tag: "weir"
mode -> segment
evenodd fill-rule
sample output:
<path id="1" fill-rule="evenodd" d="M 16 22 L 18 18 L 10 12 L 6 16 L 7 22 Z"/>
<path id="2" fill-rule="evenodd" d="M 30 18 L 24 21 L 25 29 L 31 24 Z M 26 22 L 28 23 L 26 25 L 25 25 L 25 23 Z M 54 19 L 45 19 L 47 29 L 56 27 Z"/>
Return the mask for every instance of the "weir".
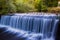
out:
<path id="1" fill-rule="evenodd" d="M 2 15 L 0 21 L 0 27 L 2 28 L 3 27 L 7 27 L 7 29 L 10 33 L 11 32 L 11 30 L 14 35 L 17 31 L 19 34 L 15 35 L 18 37 L 20 37 L 25 38 L 23 37 L 27 38 L 22 40 L 55 40 L 57 28 L 58 28 L 58 24 L 60 20 L 59 21 L 60 16 L 53 14 L 47 15 L 49 14 L 43 14 L 45 15 L 41 14 L 33 14 L 35 15 L 31 14 L 15 14 L 11 16 L 9 15 L 10 16 L 6 15 Z M 4 30 L 4 32 L 5 32 L 5 31 Z M 0 34 L 1 34 L 1 33 L 0 32 Z M 20 35 L 21 36 L 19 36 L 19 35 Z"/>

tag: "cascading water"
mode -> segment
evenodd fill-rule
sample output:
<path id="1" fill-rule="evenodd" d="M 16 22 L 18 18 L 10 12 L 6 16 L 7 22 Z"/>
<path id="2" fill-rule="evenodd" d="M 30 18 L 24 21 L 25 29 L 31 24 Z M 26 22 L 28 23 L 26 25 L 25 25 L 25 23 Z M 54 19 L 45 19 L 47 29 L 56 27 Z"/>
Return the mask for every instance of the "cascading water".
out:
<path id="1" fill-rule="evenodd" d="M 0 26 L 1 25 L 5 25 L 9 27 L 21 30 L 26 31 L 31 33 L 28 35 L 24 35 L 24 37 L 26 36 L 30 36 L 32 37 L 26 37 L 29 38 L 25 40 L 27 40 L 31 39 L 32 40 L 55 40 L 54 37 L 55 39 L 55 35 L 57 28 L 59 20 L 56 15 L 33 15 L 27 14 L 29 15 L 25 14 L 22 14 L 18 15 L 20 14 L 16 14 L 12 16 L 6 16 L 8 15 L 4 16 L 1 16 Z M 40 39 L 39 37 L 40 34 Z M 12 30 L 12 29 L 11 28 L 11 30 Z M 21 32 L 21 31 L 20 30 L 20 32 Z M 33 36 L 31 36 L 31 35 L 32 35 Z M 36 37 L 35 38 L 35 36 L 36 36 Z"/>

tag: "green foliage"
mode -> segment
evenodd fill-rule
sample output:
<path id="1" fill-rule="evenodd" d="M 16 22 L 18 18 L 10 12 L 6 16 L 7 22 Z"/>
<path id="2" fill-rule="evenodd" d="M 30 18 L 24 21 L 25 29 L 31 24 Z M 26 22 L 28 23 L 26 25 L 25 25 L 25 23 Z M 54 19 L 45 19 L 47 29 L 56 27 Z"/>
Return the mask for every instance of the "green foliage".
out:
<path id="1" fill-rule="evenodd" d="M 0 14 L 6 14 L 8 11 L 8 7 L 6 1 L 7 0 L 0 0 Z"/>
<path id="2" fill-rule="evenodd" d="M 46 5 L 42 5 L 41 7 L 41 11 L 46 12 L 47 12 L 47 6 Z"/>
<path id="3" fill-rule="evenodd" d="M 40 0 L 37 6 L 36 7 L 40 13 L 42 11 L 46 12 L 47 11 L 47 7 L 43 1 L 44 0 Z"/>
<path id="4" fill-rule="evenodd" d="M 45 11 L 46 12 L 49 6 L 50 7 L 54 7 L 58 5 L 58 1 L 56 0 L 0 0 L 0 14 L 2 14 L 12 13 L 16 12 L 14 13 L 19 12 L 24 12 L 37 11 L 42 12 L 40 11 Z"/>
<path id="5" fill-rule="evenodd" d="M 5 14 L 9 12 L 13 13 L 16 12 L 29 12 L 30 10 L 34 10 L 35 9 L 34 6 L 34 1 L 30 0 L 1 0 L 0 3 L 1 3 L 0 6 L 0 14 Z"/>
<path id="6" fill-rule="evenodd" d="M 44 3 L 45 1 L 45 5 L 47 5 L 49 7 L 56 7 L 58 4 L 58 0 L 45 0 Z"/>
<path id="7" fill-rule="evenodd" d="M 30 12 L 28 11 L 33 10 L 33 6 L 31 4 L 30 5 L 28 1 L 23 2 L 25 1 L 23 1 L 21 2 L 15 3 L 16 9 L 17 7 L 17 12 Z M 26 2 L 26 3 L 25 4 L 25 2 Z"/>
<path id="8" fill-rule="evenodd" d="M 44 11 L 42 12 L 46 12 L 48 9 L 48 7 L 56 7 L 58 4 L 58 0 L 40 0 L 36 6 L 35 5 L 36 9 L 38 9 L 39 12 Z"/>

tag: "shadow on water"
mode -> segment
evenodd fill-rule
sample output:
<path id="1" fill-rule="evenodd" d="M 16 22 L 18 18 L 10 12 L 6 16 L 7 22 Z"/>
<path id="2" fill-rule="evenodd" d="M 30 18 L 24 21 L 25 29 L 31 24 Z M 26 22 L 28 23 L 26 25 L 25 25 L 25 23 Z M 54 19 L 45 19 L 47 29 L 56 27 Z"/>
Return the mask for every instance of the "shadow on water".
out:
<path id="1" fill-rule="evenodd" d="M 55 33 L 57 33 L 56 36 L 56 40 L 60 40 L 60 22 L 59 20 L 57 32 Z"/>

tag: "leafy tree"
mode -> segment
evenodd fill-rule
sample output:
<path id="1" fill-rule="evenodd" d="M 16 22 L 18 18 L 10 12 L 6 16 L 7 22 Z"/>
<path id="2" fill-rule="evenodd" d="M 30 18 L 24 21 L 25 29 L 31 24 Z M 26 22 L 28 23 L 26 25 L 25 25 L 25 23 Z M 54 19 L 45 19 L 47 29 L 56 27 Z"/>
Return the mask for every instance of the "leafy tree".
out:
<path id="1" fill-rule="evenodd" d="M 8 11 L 7 0 L 0 0 L 0 4 L 1 2 L 0 7 L 0 14 L 6 14 Z"/>
<path id="2" fill-rule="evenodd" d="M 36 7 L 39 12 L 43 12 L 42 11 L 46 12 L 47 11 L 47 7 L 44 2 L 43 0 L 40 0 L 37 5 Z"/>
<path id="3" fill-rule="evenodd" d="M 58 0 L 44 0 L 46 6 L 51 7 L 56 7 L 58 4 Z"/>

